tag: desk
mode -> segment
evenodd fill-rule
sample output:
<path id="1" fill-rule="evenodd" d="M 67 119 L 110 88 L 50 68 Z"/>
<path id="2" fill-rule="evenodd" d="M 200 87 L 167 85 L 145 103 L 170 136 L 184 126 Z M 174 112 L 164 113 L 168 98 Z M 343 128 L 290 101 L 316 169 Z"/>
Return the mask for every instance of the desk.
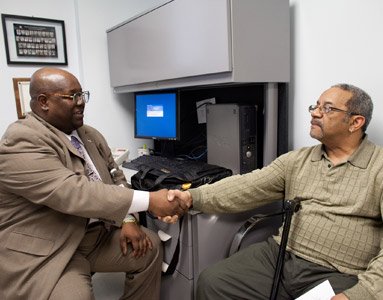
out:
<path id="1" fill-rule="evenodd" d="M 128 169 L 121 166 L 120 167 L 124 174 L 128 183 L 130 184 L 131 182 L 131 178 L 136 172 L 137 174 L 137 170 Z"/>

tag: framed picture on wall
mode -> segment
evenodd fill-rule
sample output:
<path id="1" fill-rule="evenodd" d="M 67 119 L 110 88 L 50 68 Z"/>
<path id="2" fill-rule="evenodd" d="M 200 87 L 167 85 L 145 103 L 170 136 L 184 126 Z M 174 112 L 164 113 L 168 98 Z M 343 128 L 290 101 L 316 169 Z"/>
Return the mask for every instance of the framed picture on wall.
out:
<path id="1" fill-rule="evenodd" d="M 13 78 L 13 86 L 15 95 L 17 114 L 19 119 L 24 118 L 25 118 L 27 111 L 28 113 L 31 109 L 29 104 L 30 100 L 29 88 L 30 82 L 30 78 Z"/>
<path id="2" fill-rule="evenodd" d="M 65 36 L 65 26 L 64 21 L 41 18 L 29 17 L 5 14 L 1 14 L 6 52 L 7 60 L 7 64 L 27 64 L 56 65 L 67 65 L 66 39 Z"/>

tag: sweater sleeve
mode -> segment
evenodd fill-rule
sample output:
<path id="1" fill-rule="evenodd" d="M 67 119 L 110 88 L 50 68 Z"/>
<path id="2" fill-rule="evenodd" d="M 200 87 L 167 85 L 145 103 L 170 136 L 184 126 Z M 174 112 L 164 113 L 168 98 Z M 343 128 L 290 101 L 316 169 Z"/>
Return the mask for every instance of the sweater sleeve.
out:
<path id="1" fill-rule="evenodd" d="M 276 200 L 283 199 L 285 194 L 285 166 L 287 162 L 287 155 L 283 155 L 277 159 L 268 166 L 243 175 L 236 175 L 225 178 L 215 183 L 205 185 L 195 189 L 190 190 L 193 200 L 193 208 L 206 213 L 228 213 L 245 211 L 253 209 Z"/>
<path id="2" fill-rule="evenodd" d="M 366 299 L 364 300 L 376 300 L 383 299 L 383 250 L 381 250 L 378 255 L 371 261 L 366 271 L 358 276 L 359 281 L 356 285 L 349 289 L 343 292 L 350 300 Z"/>
<path id="3" fill-rule="evenodd" d="M 369 264 L 366 271 L 358 275 L 359 282 L 355 286 L 343 292 L 350 300 L 357 300 L 361 299 L 370 300 L 378 300 L 383 299 L 383 238 L 381 233 L 380 240 L 380 250 L 377 256 L 372 259 Z M 380 201 L 381 212 L 381 216 L 383 216 L 383 197 Z M 381 226 L 381 232 L 383 229 L 381 224 Z"/>

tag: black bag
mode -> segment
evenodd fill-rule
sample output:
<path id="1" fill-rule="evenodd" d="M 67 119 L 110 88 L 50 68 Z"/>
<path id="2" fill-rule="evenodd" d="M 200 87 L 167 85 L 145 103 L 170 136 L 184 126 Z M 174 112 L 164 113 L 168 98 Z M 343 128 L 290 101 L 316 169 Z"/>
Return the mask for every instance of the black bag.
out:
<path id="1" fill-rule="evenodd" d="M 232 170 L 222 167 L 199 162 L 185 162 L 185 164 L 181 164 L 176 167 L 170 168 L 150 166 L 142 166 L 138 172 L 131 177 L 131 184 L 133 189 L 148 191 L 155 191 L 163 188 L 172 189 L 184 189 L 197 187 L 207 183 L 212 183 L 228 176 L 232 176 Z"/>

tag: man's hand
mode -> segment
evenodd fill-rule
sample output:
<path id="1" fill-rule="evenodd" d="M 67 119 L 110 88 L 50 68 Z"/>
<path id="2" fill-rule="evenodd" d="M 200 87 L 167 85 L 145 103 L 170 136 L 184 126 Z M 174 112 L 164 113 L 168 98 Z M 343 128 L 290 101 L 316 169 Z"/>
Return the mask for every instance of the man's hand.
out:
<path id="1" fill-rule="evenodd" d="M 171 224 L 175 224 L 178 220 L 179 219 L 178 215 L 173 215 L 175 216 L 168 216 L 162 217 L 158 217 L 158 219 L 165 223 Z"/>
<path id="2" fill-rule="evenodd" d="M 181 216 L 187 211 L 187 207 L 178 201 L 168 201 L 168 190 L 164 189 L 154 192 L 150 192 L 149 201 L 149 206 L 148 211 L 152 214 L 158 217 L 172 216 L 176 215 Z"/>
<path id="3" fill-rule="evenodd" d="M 128 243 L 132 243 L 132 253 L 133 257 L 137 258 L 141 257 L 145 255 L 148 249 L 152 250 L 153 246 L 151 241 L 147 235 L 141 230 L 139 225 L 135 223 L 127 223 L 122 226 L 120 236 L 120 247 L 122 252 L 125 257 L 128 252 Z"/>
<path id="4" fill-rule="evenodd" d="M 180 204 L 181 207 L 185 210 L 189 209 L 192 205 L 192 197 L 189 191 L 171 190 L 169 190 L 167 195 L 168 201 L 172 201 L 177 200 Z"/>
<path id="5" fill-rule="evenodd" d="M 338 294 L 332 297 L 330 300 L 349 300 L 349 298 L 347 296 L 342 293 Z"/>
<path id="6" fill-rule="evenodd" d="M 179 190 L 169 190 L 168 193 L 167 198 L 168 196 L 168 201 L 178 201 L 181 207 L 184 211 L 186 211 L 191 207 L 192 203 L 192 198 L 190 192 L 187 191 L 183 192 Z M 178 215 L 169 216 L 171 215 L 163 217 L 159 217 L 160 220 L 166 223 L 168 223 L 173 224 L 177 222 L 179 217 L 178 218 Z"/>

